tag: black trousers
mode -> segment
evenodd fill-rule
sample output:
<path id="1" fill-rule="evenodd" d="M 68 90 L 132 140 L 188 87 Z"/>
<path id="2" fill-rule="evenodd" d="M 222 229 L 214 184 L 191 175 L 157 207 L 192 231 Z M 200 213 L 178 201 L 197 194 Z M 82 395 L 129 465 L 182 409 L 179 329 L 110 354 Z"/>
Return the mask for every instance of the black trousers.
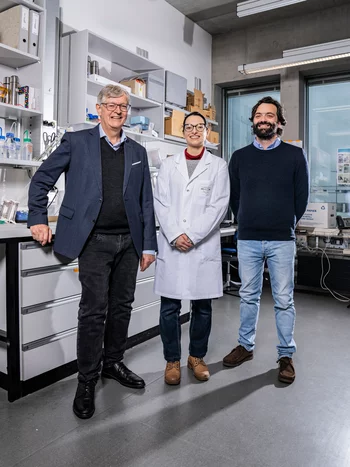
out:
<path id="1" fill-rule="evenodd" d="M 134 296 L 139 259 L 133 244 L 130 234 L 112 235 L 92 234 L 79 258 L 79 277 L 82 287 L 82 294 L 79 307 L 77 345 L 78 379 L 84 382 L 98 378 L 103 354 L 103 365 L 107 367 L 122 360 L 126 347 L 128 329 Z"/>

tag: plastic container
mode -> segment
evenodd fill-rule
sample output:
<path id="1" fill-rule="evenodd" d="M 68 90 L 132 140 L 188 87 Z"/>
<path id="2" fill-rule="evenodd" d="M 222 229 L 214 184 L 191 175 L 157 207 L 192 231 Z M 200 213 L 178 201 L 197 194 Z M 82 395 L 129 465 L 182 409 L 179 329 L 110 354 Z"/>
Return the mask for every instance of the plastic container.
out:
<path id="1" fill-rule="evenodd" d="M 32 160 L 33 152 L 33 146 L 31 140 L 31 138 L 29 138 L 29 133 L 27 129 L 24 133 L 24 136 L 22 148 L 22 160 L 26 160 L 28 161 Z"/>
<path id="2" fill-rule="evenodd" d="M 16 159 L 21 159 L 22 155 L 21 154 L 22 151 L 21 142 L 20 138 L 15 137 L 14 140 L 15 145 Z"/>
<path id="3" fill-rule="evenodd" d="M 6 137 L 5 144 L 4 149 L 5 147 L 5 158 L 11 159 L 15 159 L 16 157 L 16 148 L 14 140 L 14 134 L 9 132 L 10 133 L 6 133 Z"/>
<path id="4" fill-rule="evenodd" d="M 0 159 L 6 158 L 5 151 L 5 136 L 0 136 Z"/>

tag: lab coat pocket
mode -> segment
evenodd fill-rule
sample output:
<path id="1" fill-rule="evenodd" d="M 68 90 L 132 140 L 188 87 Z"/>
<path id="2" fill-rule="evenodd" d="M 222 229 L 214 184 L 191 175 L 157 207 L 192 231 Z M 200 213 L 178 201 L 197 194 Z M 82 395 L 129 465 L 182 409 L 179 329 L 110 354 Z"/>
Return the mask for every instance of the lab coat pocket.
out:
<path id="1" fill-rule="evenodd" d="M 203 181 L 205 180 L 198 182 L 197 185 L 195 193 L 196 196 L 194 202 L 199 205 L 204 206 L 207 204 L 209 199 L 210 199 L 212 191 L 212 185 L 210 181 Z"/>

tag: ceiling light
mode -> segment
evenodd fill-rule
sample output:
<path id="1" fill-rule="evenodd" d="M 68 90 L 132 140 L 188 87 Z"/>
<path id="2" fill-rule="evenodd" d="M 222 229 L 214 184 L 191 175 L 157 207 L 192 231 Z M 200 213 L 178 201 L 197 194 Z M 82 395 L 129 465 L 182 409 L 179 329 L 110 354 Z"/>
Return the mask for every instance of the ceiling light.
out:
<path id="1" fill-rule="evenodd" d="M 237 16 L 242 17 L 259 13 L 267 11 L 274 9 L 291 5 L 302 2 L 307 0 L 248 0 L 237 4 Z"/>
<path id="2" fill-rule="evenodd" d="M 350 57 L 350 39 L 346 39 L 344 40 L 336 41 L 283 51 L 283 58 L 250 64 L 245 64 L 238 67 L 239 72 L 246 75 L 249 74 L 274 70 L 297 66 L 301 66 L 307 64 L 320 62 Z"/>
<path id="3" fill-rule="evenodd" d="M 342 111 L 346 111 L 350 110 L 350 105 L 341 105 L 339 106 L 322 107 L 318 108 L 312 109 L 313 111 L 320 112 L 330 112 L 337 111 L 335 112 Z"/>

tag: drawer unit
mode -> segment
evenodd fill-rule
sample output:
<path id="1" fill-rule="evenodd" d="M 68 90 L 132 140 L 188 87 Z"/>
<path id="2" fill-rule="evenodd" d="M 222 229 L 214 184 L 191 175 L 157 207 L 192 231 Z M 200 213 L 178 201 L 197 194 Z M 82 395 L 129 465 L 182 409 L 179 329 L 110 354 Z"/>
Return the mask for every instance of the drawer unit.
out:
<path id="1" fill-rule="evenodd" d="M 77 323 L 80 295 L 73 297 L 26 308 L 22 308 L 21 325 L 22 323 L 22 343 L 25 344 L 77 327 Z"/>
<path id="2" fill-rule="evenodd" d="M 153 262 L 146 270 L 146 271 L 141 272 L 140 269 L 138 269 L 137 280 L 141 280 L 152 277 L 155 275 L 155 262 Z"/>
<path id="3" fill-rule="evenodd" d="M 26 242 L 20 244 L 20 269 L 23 270 L 39 268 L 50 266 L 56 266 L 68 264 L 72 262 L 66 258 L 60 257 L 54 253 L 52 246 L 48 246 L 42 247 L 38 243 L 33 241 L 34 242 Z"/>
<path id="4" fill-rule="evenodd" d="M 160 300 L 159 300 L 151 304 L 143 306 L 133 309 L 130 322 L 128 335 L 131 336 L 138 334 L 151 328 L 159 324 Z"/>
<path id="5" fill-rule="evenodd" d="M 25 381 L 52 369 L 73 361 L 76 360 L 76 330 L 72 330 L 38 341 L 23 345 L 21 354 L 22 358 L 21 373 L 21 380 Z"/>
<path id="6" fill-rule="evenodd" d="M 137 308 L 151 303 L 159 300 L 161 298 L 153 292 L 154 281 L 154 277 L 147 279 L 138 282 L 136 286 L 135 295 L 135 300 L 133 304 L 133 308 Z"/>
<path id="7" fill-rule="evenodd" d="M 79 281 L 77 264 L 73 264 L 66 266 L 61 266 L 54 269 L 47 269 L 26 271 L 22 271 L 21 285 L 22 299 L 21 304 L 22 308 L 42 303 L 51 302 L 60 299 L 81 294 L 81 285 Z"/>
<path id="8" fill-rule="evenodd" d="M 7 374 L 7 348 L 5 343 L 4 342 L 0 342 L 0 371 L 6 374 Z"/>

